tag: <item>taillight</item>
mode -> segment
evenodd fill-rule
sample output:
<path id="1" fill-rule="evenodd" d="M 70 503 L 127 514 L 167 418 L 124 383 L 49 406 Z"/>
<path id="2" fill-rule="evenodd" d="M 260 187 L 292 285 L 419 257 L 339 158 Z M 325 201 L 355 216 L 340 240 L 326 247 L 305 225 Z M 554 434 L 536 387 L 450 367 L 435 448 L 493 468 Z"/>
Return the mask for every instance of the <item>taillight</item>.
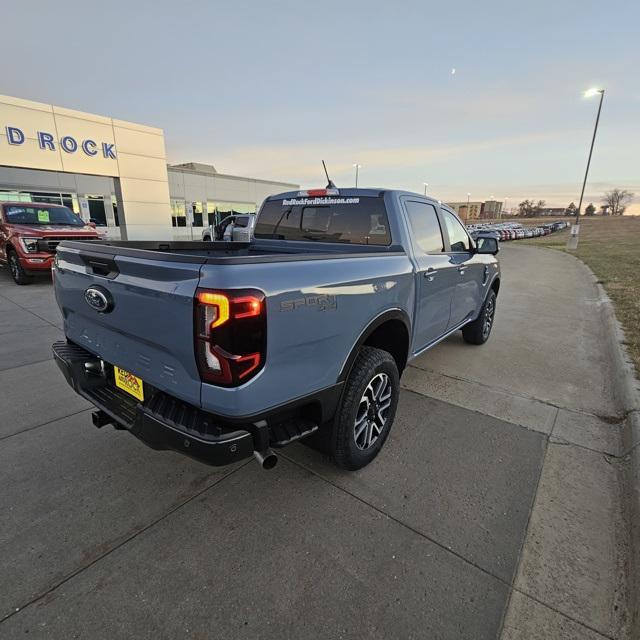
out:
<path id="1" fill-rule="evenodd" d="M 202 380 L 222 386 L 236 386 L 245 382 L 257 374 L 264 365 L 266 354 L 266 313 L 263 293 L 256 290 L 215 291 L 204 289 L 198 289 L 195 298 L 195 348 L 199 372 Z"/>

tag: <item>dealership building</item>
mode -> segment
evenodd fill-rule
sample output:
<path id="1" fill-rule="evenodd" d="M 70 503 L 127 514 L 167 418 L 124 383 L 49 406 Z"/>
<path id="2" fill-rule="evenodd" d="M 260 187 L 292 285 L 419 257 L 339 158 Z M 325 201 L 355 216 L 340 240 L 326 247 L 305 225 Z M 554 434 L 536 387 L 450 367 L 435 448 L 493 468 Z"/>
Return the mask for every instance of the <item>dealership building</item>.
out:
<path id="1" fill-rule="evenodd" d="M 41 202 L 66 205 L 84 218 L 104 227 L 109 237 L 117 239 L 184 239 L 200 237 L 202 227 L 235 213 L 255 213 L 261 202 L 270 194 L 297 189 L 299 185 L 221 174 L 211 165 L 196 163 L 167 165 L 163 130 L 154 127 L 7 96 L 0 96 L 0 201 Z"/>

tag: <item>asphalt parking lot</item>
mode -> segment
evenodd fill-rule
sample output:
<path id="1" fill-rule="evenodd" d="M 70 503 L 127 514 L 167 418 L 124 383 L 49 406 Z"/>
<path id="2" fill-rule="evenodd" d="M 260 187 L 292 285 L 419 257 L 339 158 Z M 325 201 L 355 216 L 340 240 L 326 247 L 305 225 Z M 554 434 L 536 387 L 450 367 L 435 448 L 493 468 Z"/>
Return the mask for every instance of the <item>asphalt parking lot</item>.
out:
<path id="1" fill-rule="evenodd" d="M 504 276 L 493 337 L 487 345 L 471 348 L 455 335 L 414 362 L 405 374 L 398 416 L 387 445 L 374 463 L 358 473 L 341 472 L 317 453 L 299 444 L 284 450 L 277 468 L 266 473 L 253 461 L 215 470 L 171 452 L 154 452 L 124 432 L 91 426 L 89 405 L 72 393 L 51 358 L 50 344 L 61 337 L 61 322 L 49 281 L 19 288 L 0 269 L 0 577 L 0 638 L 60 638 L 497 638 L 619 638 L 624 625 L 622 568 L 624 557 L 616 455 L 619 437 L 615 395 L 609 386 L 594 284 L 578 261 L 558 253 L 526 247 L 507 248 L 501 254 Z"/>

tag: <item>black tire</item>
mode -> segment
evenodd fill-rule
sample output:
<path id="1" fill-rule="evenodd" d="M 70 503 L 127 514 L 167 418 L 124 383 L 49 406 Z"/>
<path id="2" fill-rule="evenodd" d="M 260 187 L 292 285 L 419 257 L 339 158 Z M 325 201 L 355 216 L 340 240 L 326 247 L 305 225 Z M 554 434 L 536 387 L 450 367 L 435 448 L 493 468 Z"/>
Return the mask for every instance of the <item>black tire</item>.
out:
<path id="1" fill-rule="evenodd" d="M 328 452 L 338 466 L 348 470 L 357 470 L 369 464 L 378 454 L 387 438 L 395 417 L 399 394 L 399 374 L 395 360 L 388 352 L 372 347 L 362 347 L 354 363 L 344 388 L 341 401 L 332 424 L 326 426 L 329 448 Z M 359 426 L 355 423 L 360 420 Z"/>
<path id="2" fill-rule="evenodd" d="M 16 284 L 21 285 L 29 284 L 33 281 L 33 277 L 26 273 L 20 262 L 18 255 L 13 250 L 8 253 L 8 264 L 10 273 Z"/>
<path id="3" fill-rule="evenodd" d="M 211 242 L 211 237 L 209 235 L 205 235 L 203 238 L 203 241 L 206 242 Z"/>
<path id="4" fill-rule="evenodd" d="M 463 338 L 468 344 L 480 345 L 485 343 L 489 339 L 494 322 L 497 297 L 495 291 L 490 290 L 484 303 L 481 312 L 476 320 L 466 325 L 462 329 Z"/>

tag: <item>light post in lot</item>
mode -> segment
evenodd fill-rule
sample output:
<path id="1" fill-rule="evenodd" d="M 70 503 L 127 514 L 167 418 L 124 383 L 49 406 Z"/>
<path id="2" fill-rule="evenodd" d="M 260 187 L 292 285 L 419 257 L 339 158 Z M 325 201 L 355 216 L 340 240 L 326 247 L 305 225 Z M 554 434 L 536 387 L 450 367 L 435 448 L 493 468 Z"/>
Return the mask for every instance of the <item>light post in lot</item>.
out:
<path id="1" fill-rule="evenodd" d="M 470 199 L 470 193 L 467 193 L 467 206 L 466 210 L 465 223 L 468 223 L 469 219 L 469 215 Z"/>
<path id="2" fill-rule="evenodd" d="M 593 151 L 596 136 L 602 107 L 605 90 L 603 89 L 593 88 L 588 90 L 584 94 L 584 98 L 592 97 L 599 94 L 600 98 L 590 149 L 580 197 L 578 206 L 576 210 L 576 215 L 575 222 L 570 235 L 567 245 L 567 249 L 576 249 L 578 245 L 578 240 L 580 219 L 581 209 Z"/>
<path id="3" fill-rule="evenodd" d="M 427 191 L 428 183 L 424 182 L 423 185 L 424 183 L 424 193 L 425 197 L 427 195 Z"/>
<path id="4" fill-rule="evenodd" d="M 359 169 L 363 166 L 357 163 L 356 163 L 352 165 L 355 169 L 355 185 L 356 189 L 358 187 L 358 183 Z"/>

